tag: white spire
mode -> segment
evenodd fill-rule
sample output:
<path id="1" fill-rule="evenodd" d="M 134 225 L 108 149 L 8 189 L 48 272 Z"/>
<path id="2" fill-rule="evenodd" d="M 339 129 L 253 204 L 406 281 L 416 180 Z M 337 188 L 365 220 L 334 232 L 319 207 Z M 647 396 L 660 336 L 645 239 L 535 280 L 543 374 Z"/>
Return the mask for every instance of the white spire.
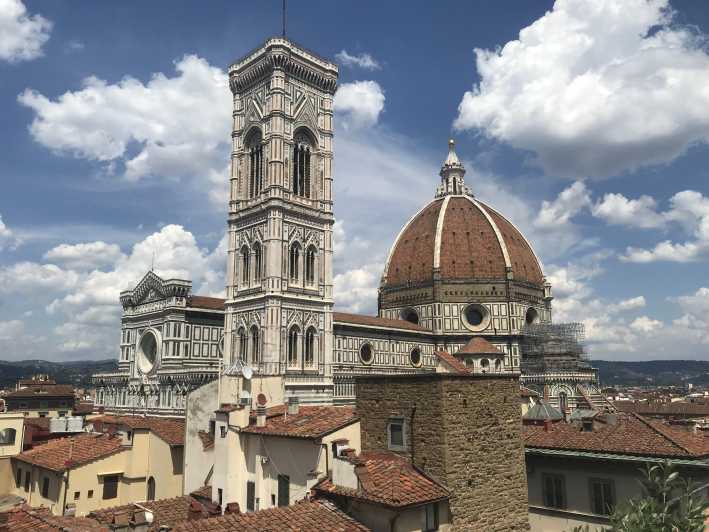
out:
<path id="1" fill-rule="evenodd" d="M 455 140 L 449 139 L 448 145 L 449 151 L 440 171 L 441 181 L 441 185 L 437 188 L 436 197 L 448 195 L 473 195 L 464 182 L 465 169 L 463 165 L 460 161 L 455 151 Z"/>

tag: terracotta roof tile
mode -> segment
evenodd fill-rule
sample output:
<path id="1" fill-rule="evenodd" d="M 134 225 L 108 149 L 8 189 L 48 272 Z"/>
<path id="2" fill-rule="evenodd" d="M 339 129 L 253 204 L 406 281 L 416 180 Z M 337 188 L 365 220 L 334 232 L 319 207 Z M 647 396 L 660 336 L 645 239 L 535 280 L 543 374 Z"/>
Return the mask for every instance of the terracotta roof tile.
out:
<path id="1" fill-rule="evenodd" d="M 355 490 L 335 485 L 330 479 L 325 479 L 315 486 L 314 490 L 318 493 L 339 495 L 377 503 L 392 507 L 402 507 L 422 504 L 447 498 L 449 494 L 448 490 L 416 468 L 406 459 L 393 453 L 385 452 L 366 452 L 353 459 L 356 463 L 355 472 L 359 481 L 359 488 Z"/>
<path id="2" fill-rule="evenodd" d="M 454 356 L 445 351 L 436 351 L 435 354 L 442 362 L 448 366 L 455 372 L 467 374 L 471 372 L 470 371 L 463 362 Z"/>
<path id="3" fill-rule="evenodd" d="M 119 416 L 105 415 L 91 420 L 94 424 L 101 423 L 115 425 L 124 425 L 129 428 L 134 429 L 147 429 L 154 433 L 165 442 L 172 446 L 179 446 L 184 445 L 185 423 L 184 419 L 144 416 Z"/>
<path id="4" fill-rule="evenodd" d="M 280 507 L 254 512 L 238 514 L 234 513 L 214 518 L 181 522 L 173 528 L 173 532 L 247 531 L 253 532 L 367 532 L 369 529 L 345 514 L 332 504 L 325 501 L 303 501 L 290 506 Z"/>
<path id="5" fill-rule="evenodd" d="M 158 530 L 164 526 L 171 527 L 189 519 L 204 519 L 219 515 L 220 511 L 215 504 L 201 502 L 189 495 L 179 497 L 141 502 L 140 506 L 145 507 L 153 513 L 154 519 L 150 530 Z M 88 515 L 101 523 L 109 525 L 114 522 L 117 516 L 129 514 L 142 509 L 134 504 L 106 508 L 92 512 Z"/>
<path id="6" fill-rule="evenodd" d="M 673 428 L 656 421 L 647 420 L 635 414 L 618 414 L 616 424 L 596 424 L 592 432 L 583 432 L 576 424 L 559 423 L 552 425 L 547 432 L 544 427 L 527 425 L 523 426 L 523 436 L 526 448 L 542 448 L 611 453 L 644 456 L 702 458 L 709 456 L 709 438 Z"/>
<path id="7" fill-rule="evenodd" d="M 199 308 L 211 310 L 215 310 L 224 311 L 225 307 L 225 300 L 221 298 L 210 297 L 204 296 L 195 295 L 189 297 L 188 302 L 189 307 Z"/>
<path id="8" fill-rule="evenodd" d="M 450 197 L 442 222 L 439 269 L 442 280 L 493 279 L 506 280 L 507 268 L 504 254 L 494 226 L 496 227 L 507 250 L 514 279 L 541 285 L 543 281 L 542 270 L 532 249 L 518 229 L 498 212 L 480 201 L 458 196 Z M 438 198 L 426 205 L 404 228 L 391 251 L 385 274 L 385 284 L 390 287 L 433 282 L 433 267 L 436 242 L 436 232 L 443 200 Z"/>
<path id="9" fill-rule="evenodd" d="M 257 428 L 255 416 L 252 416 L 250 425 L 240 430 L 241 432 L 298 438 L 319 439 L 339 429 L 354 423 L 359 419 L 352 407 L 318 406 L 300 406 L 298 414 L 285 414 L 285 407 L 281 405 L 267 410 L 266 426 Z"/>
<path id="10" fill-rule="evenodd" d="M 335 322 L 343 323 L 353 325 L 361 325 L 374 327 L 389 328 L 403 329 L 415 331 L 430 332 L 430 330 L 418 325 L 405 320 L 383 318 L 377 317 L 338 312 L 333 312 L 333 318 Z"/>
<path id="11" fill-rule="evenodd" d="M 70 517 L 54 516 L 47 507 L 33 508 L 25 505 L 0 513 L 0 532 L 33 532 L 37 531 L 46 532 L 62 532 L 72 530 L 80 531 L 91 530 L 109 531 L 110 529 L 91 518 L 81 517 Z"/>
<path id="12" fill-rule="evenodd" d="M 46 417 L 41 418 L 39 417 L 25 417 L 24 422 L 25 426 L 31 426 L 37 430 L 45 431 L 49 431 L 50 423 L 50 418 Z"/>
<path id="13" fill-rule="evenodd" d="M 69 437 L 51 440 L 17 455 L 13 459 L 33 464 L 48 469 L 56 471 L 64 471 L 78 465 L 82 465 L 118 452 L 122 450 L 122 439 L 104 434 L 82 434 Z"/>
<path id="14" fill-rule="evenodd" d="M 200 430 L 198 432 L 198 436 L 201 442 L 202 442 L 203 450 L 207 451 L 206 450 L 214 448 L 214 439 L 213 435 L 206 431 Z"/>
<path id="15" fill-rule="evenodd" d="M 683 417 L 690 416 L 705 417 L 709 416 L 709 403 L 694 403 L 679 401 L 669 403 L 656 401 L 650 402 L 616 401 L 613 404 L 617 409 L 624 412 L 655 416 L 679 416 Z"/>
<path id="16" fill-rule="evenodd" d="M 479 355 L 477 354 L 502 355 L 502 352 L 483 337 L 477 336 L 471 339 L 466 345 L 459 350 L 457 354 L 472 354 Z"/>

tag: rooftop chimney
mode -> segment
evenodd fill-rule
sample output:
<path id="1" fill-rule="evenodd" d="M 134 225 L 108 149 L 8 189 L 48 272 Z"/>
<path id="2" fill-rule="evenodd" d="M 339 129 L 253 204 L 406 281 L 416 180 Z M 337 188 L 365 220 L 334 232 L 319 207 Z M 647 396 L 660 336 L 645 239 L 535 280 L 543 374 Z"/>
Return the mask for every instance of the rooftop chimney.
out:
<path id="1" fill-rule="evenodd" d="M 299 399 L 296 397 L 292 396 L 288 398 L 288 405 L 287 407 L 288 415 L 297 415 L 299 411 Z"/>
<path id="2" fill-rule="evenodd" d="M 256 415 L 257 427 L 265 427 L 266 425 L 266 409 L 265 405 L 257 405 L 256 411 Z"/>
<path id="3" fill-rule="evenodd" d="M 552 422 L 550 419 L 545 419 L 543 423 L 544 423 L 544 431 L 547 432 L 551 430 Z"/>

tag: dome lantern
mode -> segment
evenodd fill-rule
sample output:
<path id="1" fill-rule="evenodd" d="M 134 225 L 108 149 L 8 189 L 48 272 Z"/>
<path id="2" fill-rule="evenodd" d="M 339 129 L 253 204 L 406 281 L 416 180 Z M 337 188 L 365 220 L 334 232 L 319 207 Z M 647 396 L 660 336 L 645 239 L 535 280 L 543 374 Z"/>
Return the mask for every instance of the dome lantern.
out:
<path id="1" fill-rule="evenodd" d="M 460 161 L 455 151 L 455 141 L 449 138 L 448 146 L 449 150 L 448 155 L 442 166 L 440 171 L 441 183 L 436 192 L 436 197 L 440 197 L 450 195 L 473 195 L 465 184 L 464 177 L 466 171 L 464 166 Z"/>

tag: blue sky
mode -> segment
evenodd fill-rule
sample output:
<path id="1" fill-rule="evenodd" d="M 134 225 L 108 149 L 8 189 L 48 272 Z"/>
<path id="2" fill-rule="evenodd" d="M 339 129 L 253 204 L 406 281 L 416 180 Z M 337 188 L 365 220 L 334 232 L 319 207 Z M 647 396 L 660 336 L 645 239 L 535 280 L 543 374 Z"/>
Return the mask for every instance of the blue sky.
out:
<path id="1" fill-rule="evenodd" d="M 532 242 L 553 285 L 555 320 L 584 320 L 592 356 L 606 359 L 709 358 L 709 191 L 707 185 L 709 154 L 709 57 L 706 51 L 709 9 L 703 1 L 630 0 L 569 0 L 553 2 L 291 2 L 288 11 L 288 37 L 340 63 L 340 88 L 336 100 L 335 186 L 337 307 L 370 314 L 376 311 L 376 290 L 388 249 L 402 224 L 433 196 L 448 137 L 454 136 L 474 193 L 510 217 Z M 191 277 L 197 292 L 219 295 L 223 289 L 225 220 L 230 104 L 225 72 L 229 63 L 280 31 L 281 2 L 89 2 L 0 0 L 0 177 L 0 359 L 66 359 L 116 357 L 120 311 L 117 293 L 135 283 L 155 259 L 157 273 Z"/>

